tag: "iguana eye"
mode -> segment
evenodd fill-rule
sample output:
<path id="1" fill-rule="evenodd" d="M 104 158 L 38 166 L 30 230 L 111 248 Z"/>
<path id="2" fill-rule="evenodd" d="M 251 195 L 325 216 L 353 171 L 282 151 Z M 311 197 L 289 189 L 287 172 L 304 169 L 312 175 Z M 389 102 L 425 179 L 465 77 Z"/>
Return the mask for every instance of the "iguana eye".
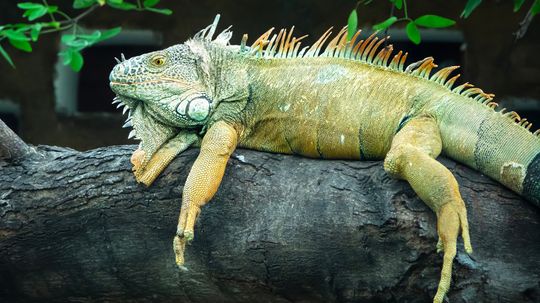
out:
<path id="1" fill-rule="evenodd" d="M 159 67 L 164 65 L 165 63 L 165 57 L 161 55 L 157 55 L 159 56 L 156 56 L 151 59 L 151 63 L 155 66 Z"/>

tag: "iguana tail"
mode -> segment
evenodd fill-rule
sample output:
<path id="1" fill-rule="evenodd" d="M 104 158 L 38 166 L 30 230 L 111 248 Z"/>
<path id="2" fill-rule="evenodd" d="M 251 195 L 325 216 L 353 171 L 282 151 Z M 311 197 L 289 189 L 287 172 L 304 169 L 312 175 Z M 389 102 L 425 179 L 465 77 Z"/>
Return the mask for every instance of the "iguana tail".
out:
<path id="1" fill-rule="evenodd" d="M 533 125 L 514 112 L 495 111 L 497 104 L 491 101 L 492 95 L 485 95 L 475 99 L 454 93 L 453 102 L 438 111 L 437 118 L 440 128 L 444 154 L 481 172 L 496 180 L 532 202 L 540 208 L 540 139 L 537 135 L 539 131 L 532 133 L 529 129 Z"/>

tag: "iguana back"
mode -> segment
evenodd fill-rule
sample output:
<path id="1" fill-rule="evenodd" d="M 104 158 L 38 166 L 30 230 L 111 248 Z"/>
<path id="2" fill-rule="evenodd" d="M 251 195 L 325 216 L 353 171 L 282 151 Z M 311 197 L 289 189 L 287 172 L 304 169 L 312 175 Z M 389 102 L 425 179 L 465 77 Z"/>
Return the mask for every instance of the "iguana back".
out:
<path id="1" fill-rule="evenodd" d="M 450 78 L 450 74 L 457 66 L 448 67 L 431 76 L 430 71 L 435 65 L 432 58 L 427 58 L 404 69 L 402 52 L 394 56 L 392 62 L 388 63 L 392 46 L 377 51 L 377 38 L 371 37 L 357 44 L 356 53 L 353 48 L 354 42 L 344 40 L 346 33 L 344 28 L 327 47 L 321 55 L 297 55 L 289 50 L 296 46 L 286 42 L 282 49 L 274 54 L 248 56 L 244 64 L 248 65 L 251 98 L 245 111 L 246 130 L 238 144 L 243 147 L 273 152 L 296 154 L 309 157 L 331 159 L 384 159 L 391 146 L 395 134 L 410 120 L 422 115 L 433 117 L 437 123 L 442 143 L 442 152 L 451 158 L 486 174 L 540 206 L 540 191 L 536 177 L 540 171 L 540 139 L 529 131 L 531 124 L 514 112 L 496 111 L 497 104 L 492 101 L 493 96 L 467 83 L 452 88 L 459 75 Z M 272 44 L 264 46 L 263 51 L 268 51 Z M 283 58 L 282 53 L 290 53 Z"/>

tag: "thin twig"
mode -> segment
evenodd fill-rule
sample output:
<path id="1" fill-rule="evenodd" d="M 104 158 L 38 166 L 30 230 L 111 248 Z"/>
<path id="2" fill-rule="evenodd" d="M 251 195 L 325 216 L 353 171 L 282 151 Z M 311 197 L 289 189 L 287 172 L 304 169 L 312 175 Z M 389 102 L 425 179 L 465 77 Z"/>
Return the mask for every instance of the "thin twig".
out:
<path id="1" fill-rule="evenodd" d="M 532 21 L 534 17 L 532 11 L 536 3 L 537 2 L 533 2 L 532 6 L 531 6 L 523 20 L 519 23 L 520 27 L 518 29 L 514 34 L 515 38 L 514 42 L 516 42 L 520 39 L 523 38 L 527 31 L 529 26 Z"/>

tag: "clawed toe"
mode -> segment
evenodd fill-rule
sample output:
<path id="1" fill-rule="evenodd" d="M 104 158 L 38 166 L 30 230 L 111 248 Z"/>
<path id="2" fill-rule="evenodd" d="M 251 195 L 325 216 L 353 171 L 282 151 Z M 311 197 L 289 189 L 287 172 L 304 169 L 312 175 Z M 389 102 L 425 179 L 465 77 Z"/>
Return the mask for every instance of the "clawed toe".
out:
<path id="1" fill-rule="evenodd" d="M 444 251 L 444 246 L 442 241 L 440 237 L 436 245 L 436 252 L 439 253 L 440 253 Z"/>

